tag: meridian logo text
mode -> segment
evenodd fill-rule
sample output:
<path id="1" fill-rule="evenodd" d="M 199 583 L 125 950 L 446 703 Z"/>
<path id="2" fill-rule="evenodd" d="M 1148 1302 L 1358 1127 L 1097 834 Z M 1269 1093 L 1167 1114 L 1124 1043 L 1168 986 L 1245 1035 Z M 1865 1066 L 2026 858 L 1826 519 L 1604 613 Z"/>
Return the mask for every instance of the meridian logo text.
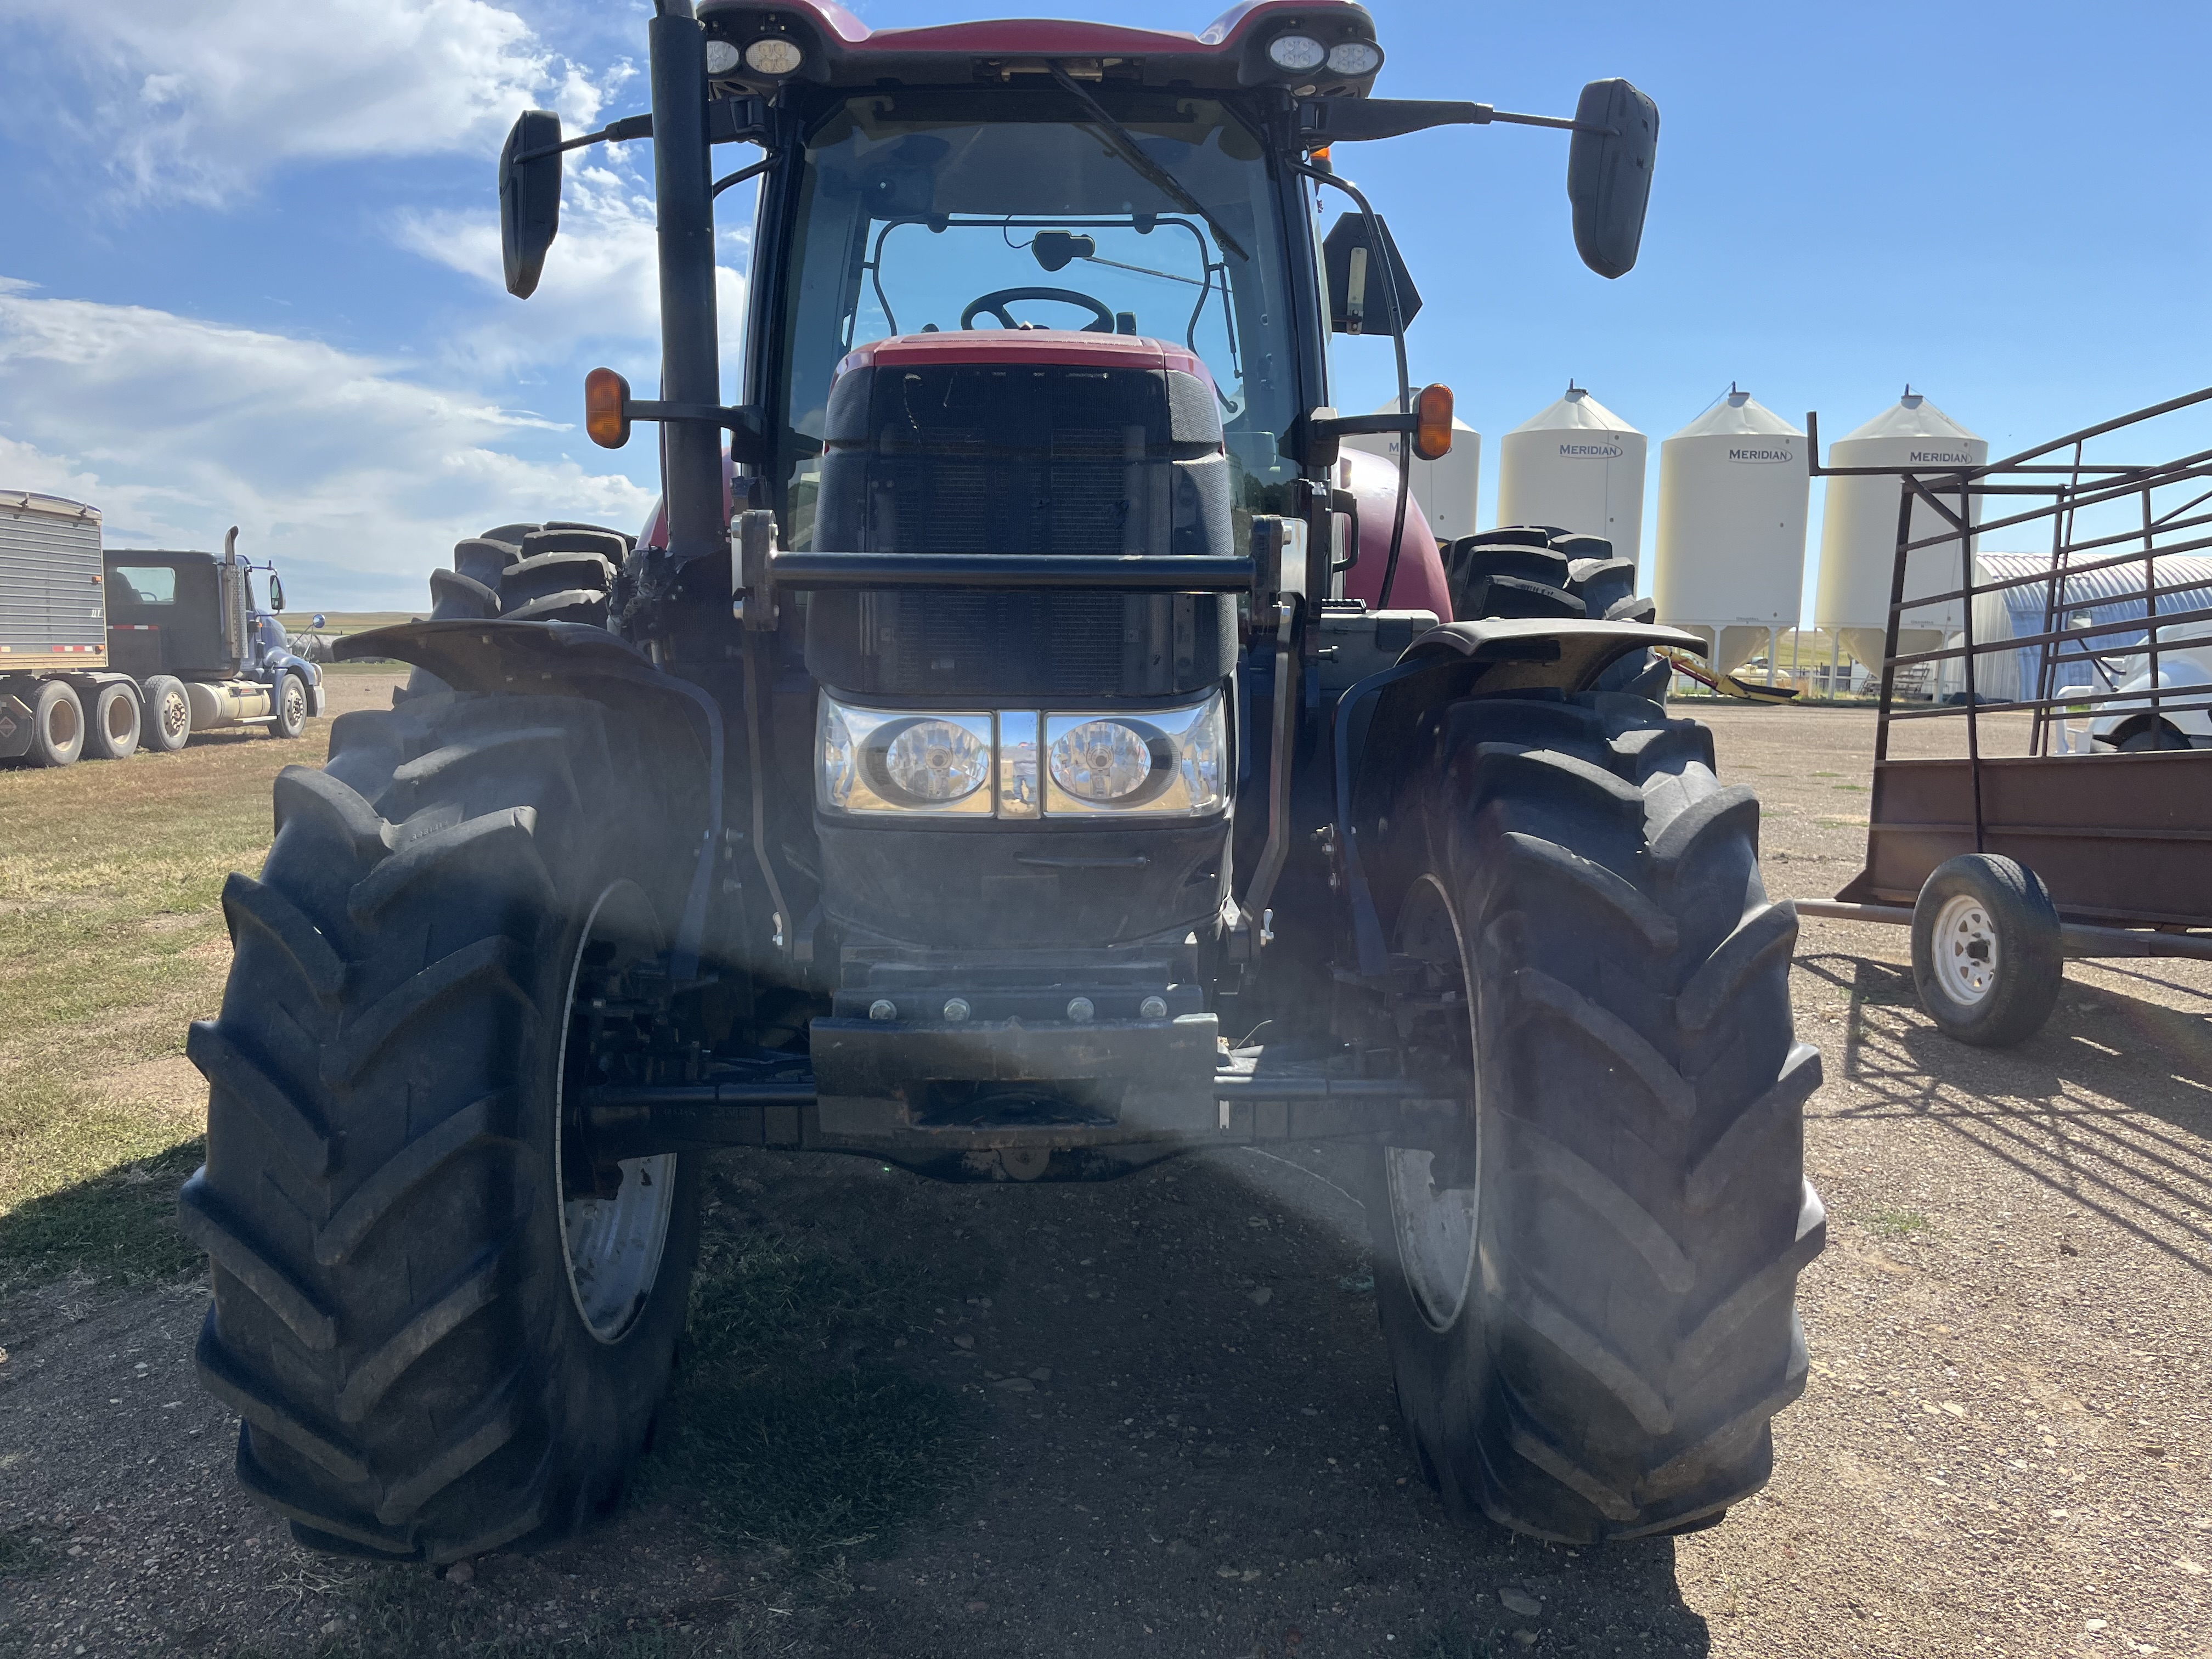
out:
<path id="1" fill-rule="evenodd" d="M 1971 465 L 1975 465 L 1972 457 L 1966 453 L 1931 451 L 1917 451 L 1911 453 L 1910 461 L 1916 464 L 1927 463 Z"/>
<path id="2" fill-rule="evenodd" d="M 1765 464 L 1790 462 L 1796 459 L 1790 450 L 1780 448 L 1757 448 L 1731 447 L 1728 454 L 1729 461 Z"/>
<path id="3" fill-rule="evenodd" d="M 1624 453 L 1621 445 L 1611 443 L 1577 443 L 1560 442 L 1558 453 L 1563 458 L 1588 458 L 1618 459 Z"/>

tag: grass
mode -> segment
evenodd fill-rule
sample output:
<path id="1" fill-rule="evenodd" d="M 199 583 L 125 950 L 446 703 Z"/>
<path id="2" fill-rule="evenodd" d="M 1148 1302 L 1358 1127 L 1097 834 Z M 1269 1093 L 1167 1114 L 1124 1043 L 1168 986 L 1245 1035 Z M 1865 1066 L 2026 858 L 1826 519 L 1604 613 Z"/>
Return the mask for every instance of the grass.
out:
<path id="1" fill-rule="evenodd" d="M 270 837 L 270 780 L 284 764 L 320 763 L 328 732 L 319 721 L 298 741 L 275 740 L 258 732 L 212 734 L 174 755 L 139 754 L 122 762 L 85 763 L 65 769 L 0 769 L 0 1285 L 21 1274 L 82 1267 L 110 1280 L 142 1281 L 173 1272 L 192 1258 L 165 1216 L 204 1126 L 204 1096 L 181 1055 L 188 1020 L 215 1012 L 229 956 L 217 896 L 228 872 L 258 868 Z"/>
<path id="2" fill-rule="evenodd" d="M 848 1261 L 751 1232 L 709 1237 L 693 1289 L 684 1357 L 672 1395 L 669 1429 L 647 1476 L 647 1489 L 689 1498 L 715 1542 L 726 1548 L 770 1546 L 806 1565 L 882 1547 L 897 1527 L 939 1499 L 951 1479 L 965 1413 L 951 1392 L 890 1369 L 854 1364 L 844 1358 L 868 1338 L 904 1326 L 923 1292 L 922 1276 L 910 1265 Z"/>
<path id="3" fill-rule="evenodd" d="M 1901 1237 L 1929 1230 L 1932 1224 L 1929 1218 L 1923 1212 L 1914 1210 L 1899 1209 L 1872 1212 L 1864 1218 L 1863 1224 L 1869 1231 L 1884 1237 Z"/>

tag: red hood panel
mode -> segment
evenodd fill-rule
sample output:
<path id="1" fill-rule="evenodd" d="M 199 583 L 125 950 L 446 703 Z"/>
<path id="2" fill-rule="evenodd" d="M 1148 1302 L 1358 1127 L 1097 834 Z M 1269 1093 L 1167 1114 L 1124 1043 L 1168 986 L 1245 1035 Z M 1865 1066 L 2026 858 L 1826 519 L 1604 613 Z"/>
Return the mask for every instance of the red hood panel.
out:
<path id="1" fill-rule="evenodd" d="M 1031 329 L 939 331 L 896 336 L 860 345 L 839 362 L 837 374 L 871 366 L 900 364 L 1052 365 L 1176 371 L 1197 376 L 1210 387 L 1215 384 L 1203 360 L 1185 348 L 1152 338 L 1063 330 Z"/>

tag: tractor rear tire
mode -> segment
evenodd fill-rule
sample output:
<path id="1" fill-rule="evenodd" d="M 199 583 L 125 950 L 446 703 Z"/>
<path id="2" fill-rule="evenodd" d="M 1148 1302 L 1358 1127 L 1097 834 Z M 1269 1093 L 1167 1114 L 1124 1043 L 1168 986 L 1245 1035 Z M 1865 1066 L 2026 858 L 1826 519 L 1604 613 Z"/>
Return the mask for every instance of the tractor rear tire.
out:
<path id="1" fill-rule="evenodd" d="M 88 708 L 84 752 L 89 758 L 119 759 L 130 757 L 140 745 L 142 715 L 137 688 L 125 680 L 100 684 L 92 694 Z"/>
<path id="2" fill-rule="evenodd" d="M 191 702 L 182 683 L 170 675 L 155 675 L 143 681 L 141 689 L 143 705 L 142 736 L 143 746 L 152 752 L 173 753 L 184 749 L 191 735 Z"/>
<path id="3" fill-rule="evenodd" d="M 206 1163 L 180 1194 L 181 1224 L 212 1257 L 214 1296 L 196 1356 L 204 1385 L 242 1417 L 236 1468 L 243 1485 L 312 1548 L 447 1563 L 495 1548 L 534 1548 L 570 1535 L 612 1508 L 647 1439 L 683 1324 L 697 1235 L 697 1160 L 669 1154 L 622 1163 L 613 1192 L 562 1165 L 563 1083 L 577 1079 L 567 1018 L 582 976 L 610 955 L 646 955 L 670 906 L 657 872 L 675 866 L 644 802 L 652 797 L 595 704 L 572 698 L 436 694 L 335 721 L 329 769 L 286 768 L 275 786 L 276 837 L 259 880 L 234 874 L 222 894 L 235 957 L 218 1018 L 193 1025 L 187 1052 L 211 1084 Z"/>
<path id="4" fill-rule="evenodd" d="M 33 730 L 27 757 L 35 766 L 55 768 L 69 766 L 79 759 L 85 744 L 86 723 L 82 705 L 75 689 L 65 681 L 52 679 L 40 682 L 31 700 Z"/>
<path id="5" fill-rule="evenodd" d="M 1710 732 L 1642 698 L 1595 692 L 1555 702 L 1476 697 L 1442 711 L 1431 757 L 1390 815 L 1405 825 L 1391 862 L 1412 881 L 1398 915 L 1399 956 L 1424 979 L 1395 1008 L 1413 1072 L 1474 1079 L 1445 1149 L 1381 1148 L 1370 1172 L 1379 1309 L 1415 1457 L 1459 1522 L 1481 1515 L 1534 1537 L 1577 1543 L 1679 1532 L 1711 1523 L 1770 1476 L 1772 1417 L 1802 1392 L 1808 1364 L 1794 1283 L 1826 1239 L 1823 1206 L 1802 1173 L 1802 1104 L 1821 1079 L 1819 1051 L 1794 1041 L 1787 981 L 1797 924 L 1793 905 L 1767 901 L 1756 866 L 1757 802 L 1715 780 Z"/>

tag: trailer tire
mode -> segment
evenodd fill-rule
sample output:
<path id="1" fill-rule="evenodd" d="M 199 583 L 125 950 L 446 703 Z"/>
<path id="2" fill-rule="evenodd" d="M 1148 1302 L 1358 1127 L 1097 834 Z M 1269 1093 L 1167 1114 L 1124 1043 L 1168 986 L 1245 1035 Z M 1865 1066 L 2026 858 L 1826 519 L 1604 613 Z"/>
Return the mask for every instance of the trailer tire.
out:
<path id="1" fill-rule="evenodd" d="M 1461 1103 L 1440 1149 L 1379 1148 L 1368 1170 L 1379 1310 L 1415 1460 L 1462 1524 L 1481 1515 L 1522 1533 L 1573 1543 L 1686 1531 L 1711 1523 L 1769 1478 L 1772 1417 L 1803 1391 L 1808 1363 L 1793 1287 L 1825 1240 L 1824 1210 L 1803 1174 L 1802 1104 L 1821 1078 L 1819 1051 L 1794 1042 L 1787 981 L 1797 925 L 1793 905 L 1768 902 L 1757 871 L 1757 802 L 1714 778 L 1711 732 L 1641 698 L 1588 693 L 1559 702 L 1472 698 L 1439 712 L 1432 751 L 1390 812 L 1404 827 L 1385 856 L 1408 883 L 1398 910 L 1399 962 L 1420 965 L 1420 988 L 1392 998 L 1408 1068 Z"/>
<path id="2" fill-rule="evenodd" d="M 271 720 L 268 729 L 272 737 L 295 740 L 304 735 L 308 713 L 308 695 L 305 682 L 295 671 L 281 671 L 271 690 Z"/>
<path id="3" fill-rule="evenodd" d="M 2033 872 L 2002 854 L 1968 854 L 1950 859 L 1929 875 L 1916 900 L 1911 927 L 1911 958 L 1916 989 L 1923 1009 L 1948 1036 L 1975 1047 L 2002 1048 L 2023 1042 L 2048 1022 L 2063 981 L 2063 925 L 2047 890 Z"/>
<path id="4" fill-rule="evenodd" d="M 144 681 L 141 686 L 142 715 L 141 732 L 143 746 L 153 752 L 171 753 L 182 750 L 190 738 L 191 726 L 190 699 L 181 681 L 169 675 L 154 675 Z"/>
<path id="5" fill-rule="evenodd" d="M 648 953 L 668 896 L 654 889 L 672 864 L 641 767 L 610 741 L 606 711 L 577 698 L 439 695 L 339 717 L 328 768 L 288 767 L 276 781 L 276 836 L 259 880 L 233 875 L 222 896 L 235 956 L 218 1018 L 193 1025 L 187 1052 L 210 1082 L 207 1162 L 180 1194 L 181 1224 L 211 1255 L 215 1297 L 196 1355 L 204 1385 L 242 1417 L 236 1466 L 243 1485 L 312 1548 L 434 1563 L 556 1542 L 610 1511 L 647 1439 L 683 1324 L 697 1234 L 697 1160 L 676 1154 L 626 1163 L 607 1201 L 563 1155 L 562 1085 L 576 1074 L 567 1014 L 607 956 Z"/>
<path id="6" fill-rule="evenodd" d="M 90 758 L 122 760 L 135 753 L 139 744 L 143 722 L 137 688 L 126 681 L 112 681 L 100 684 L 93 693 L 86 726 L 85 752 Z"/>
<path id="7" fill-rule="evenodd" d="M 75 689 L 65 681 L 51 679 L 40 682 L 31 700 L 33 731 L 27 757 L 37 767 L 64 768 L 78 760 L 85 745 L 86 723 L 82 705 Z"/>

